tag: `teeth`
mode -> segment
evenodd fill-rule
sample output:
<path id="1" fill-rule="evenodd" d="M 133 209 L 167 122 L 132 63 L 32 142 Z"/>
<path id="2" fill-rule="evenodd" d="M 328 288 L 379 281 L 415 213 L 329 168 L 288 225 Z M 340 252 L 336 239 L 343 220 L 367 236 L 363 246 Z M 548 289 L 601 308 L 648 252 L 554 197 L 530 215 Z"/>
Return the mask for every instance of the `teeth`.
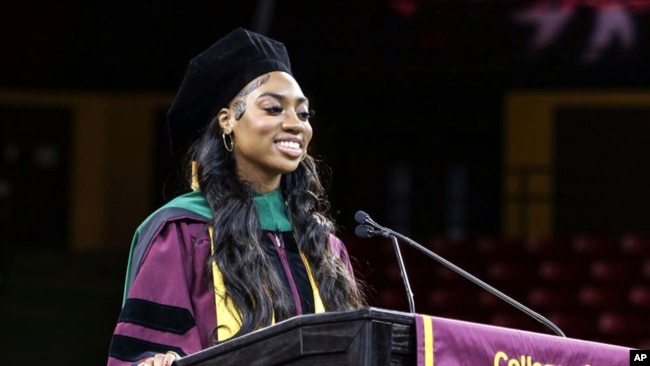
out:
<path id="1" fill-rule="evenodd" d="M 296 142 L 284 141 L 279 141 L 278 144 L 282 146 L 294 149 L 298 149 L 300 148 L 300 144 Z"/>

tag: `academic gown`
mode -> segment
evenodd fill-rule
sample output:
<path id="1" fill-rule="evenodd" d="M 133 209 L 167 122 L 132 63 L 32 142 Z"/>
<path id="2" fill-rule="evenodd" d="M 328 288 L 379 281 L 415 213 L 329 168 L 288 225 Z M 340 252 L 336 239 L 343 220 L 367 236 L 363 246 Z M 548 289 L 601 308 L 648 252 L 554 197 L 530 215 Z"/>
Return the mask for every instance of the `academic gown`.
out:
<path id="1" fill-rule="evenodd" d="M 176 198 L 156 211 L 140 225 L 133 239 L 126 278 L 124 303 L 110 344 L 108 366 L 132 365 L 156 353 L 164 353 L 171 350 L 181 355 L 192 354 L 213 345 L 211 338 L 217 322 L 213 277 L 208 262 L 211 251 L 211 243 L 207 229 L 212 213 L 199 190 Z M 269 230 L 262 222 L 263 235 L 261 242 L 274 268 L 280 273 L 280 277 L 294 299 L 294 311 L 296 315 L 314 312 L 313 295 L 305 267 L 302 263 L 292 232 L 286 230 L 286 226 Z M 331 251 L 342 259 L 352 276 L 352 269 L 346 248 L 339 238 L 330 234 L 329 243 Z M 260 212 L 267 212 L 263 208 L 256 199 Z"/>

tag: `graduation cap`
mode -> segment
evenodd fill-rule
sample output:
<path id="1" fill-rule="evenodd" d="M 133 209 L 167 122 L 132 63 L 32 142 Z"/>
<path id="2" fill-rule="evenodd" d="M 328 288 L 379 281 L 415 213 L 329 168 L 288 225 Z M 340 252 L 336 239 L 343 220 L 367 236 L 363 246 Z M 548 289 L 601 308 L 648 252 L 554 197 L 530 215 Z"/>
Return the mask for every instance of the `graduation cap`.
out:
<path id="1" fill-rule="evenodd" d="M 241 28 L 237 28 L 222 38 L 190 61 L 180 87 L 167 115 L 167 119 L 171 149 L 173 154 L 183 151 L 196 141 L 220 109 L 224 107 L 251 81 L 259 76 L 272 71 L 283 71 L 291 74 L 290 60 L 284 44 L 257 33 Z"/>

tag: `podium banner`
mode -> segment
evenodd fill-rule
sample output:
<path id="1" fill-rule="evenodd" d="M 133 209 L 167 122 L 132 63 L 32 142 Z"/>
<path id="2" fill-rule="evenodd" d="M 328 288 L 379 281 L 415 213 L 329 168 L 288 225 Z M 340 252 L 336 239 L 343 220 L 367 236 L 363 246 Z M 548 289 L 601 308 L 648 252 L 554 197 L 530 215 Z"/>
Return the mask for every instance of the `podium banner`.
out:
<path id="1" fill-rule="evenodd" d="M 417 314 L 415 318 L 416 336 L 416 360 L 418 366 L 467 366 L 480 365 L 503 366 L 629 366 L 630 348 L 619 346 L 513 329 Z"/>

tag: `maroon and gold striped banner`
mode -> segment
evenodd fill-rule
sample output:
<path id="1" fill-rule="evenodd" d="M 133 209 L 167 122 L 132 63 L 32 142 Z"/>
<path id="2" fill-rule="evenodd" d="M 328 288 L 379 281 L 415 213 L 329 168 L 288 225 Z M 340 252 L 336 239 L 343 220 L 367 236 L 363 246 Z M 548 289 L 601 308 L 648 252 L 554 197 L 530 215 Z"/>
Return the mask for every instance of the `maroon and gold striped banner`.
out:
<path id="1" fill-rule="evenodd" d="M 631 348 L 546 334 L 449 319 L 415 314 L 417 358 L 417 366 L 472 366 L 477 365 L 500 366 L 628 366 Z"/>

